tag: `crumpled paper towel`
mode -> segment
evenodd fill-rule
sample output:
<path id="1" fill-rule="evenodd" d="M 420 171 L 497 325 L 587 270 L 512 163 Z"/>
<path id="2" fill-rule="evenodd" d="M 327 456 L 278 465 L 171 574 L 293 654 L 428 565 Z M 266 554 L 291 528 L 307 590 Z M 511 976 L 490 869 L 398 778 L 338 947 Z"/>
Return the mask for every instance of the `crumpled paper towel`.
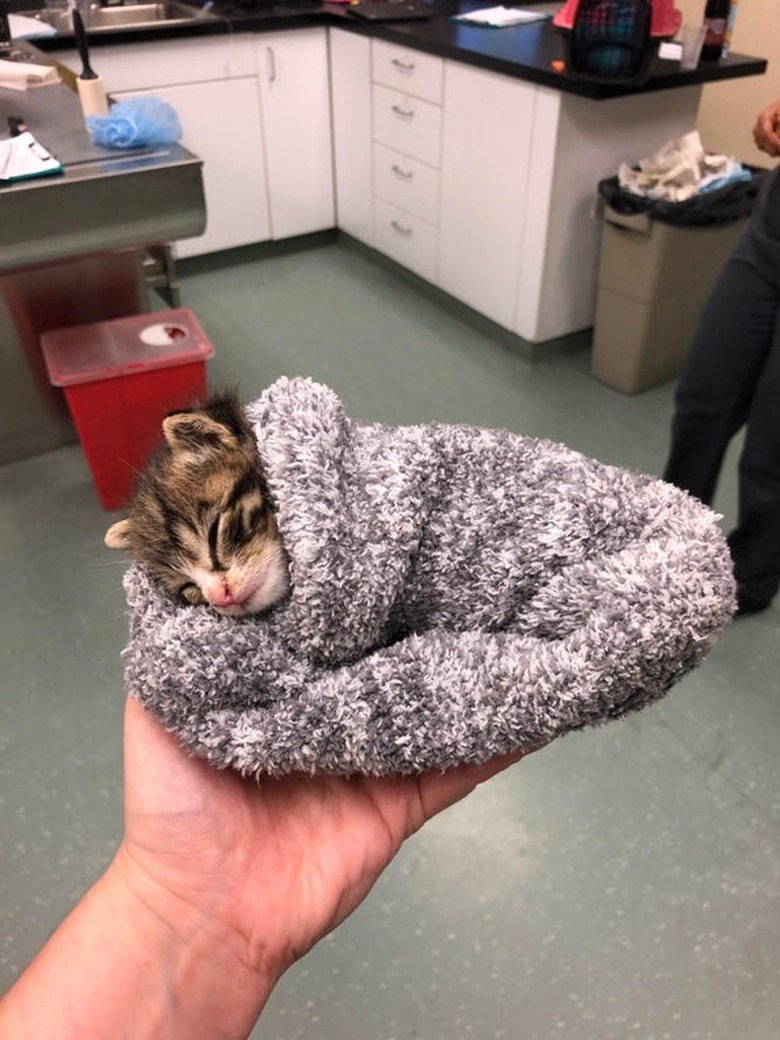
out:
<path id="1" fill-rule="evenodd" d="M 0 60 L 0 87 L 21 91 L 60 83 L 59 73 L 55 67 L 41 64 L 6 60 Z"/>
<path id="2" fill-rule="evenodd" d="M 126 149 L 152 145 L 176 143 L 182 136 L 182 128 L 176 111 L 169 103 L 153 96 L 143 96 L 124 100 L 113 104 L 107 117 L 91 115 L 86 118 L 86 125 L 95 144 L 114 149 Z"/>
<path id="3" fill-rule="evenodd" d="M 731 181 L 750 179 L 751 173 L 732 157 L 705 152 L 698 131 L 692 131 L 668 142 L 655 153 L 641 160 L 633 166 L 626 163 L 621 164 L 618 171 L 618 180 L 621 188 L 643 197 L 674 202 L 680 202 L 707 191 L 711 191 Z"/>

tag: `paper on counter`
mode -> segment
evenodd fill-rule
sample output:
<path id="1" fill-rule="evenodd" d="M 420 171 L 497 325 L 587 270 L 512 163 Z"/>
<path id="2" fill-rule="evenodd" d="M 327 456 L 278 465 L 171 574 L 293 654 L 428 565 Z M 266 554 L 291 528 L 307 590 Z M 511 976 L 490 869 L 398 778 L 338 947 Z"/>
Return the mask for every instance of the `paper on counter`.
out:
<path id="1" fill-rule="evenodd" d="M 505 7 L 501 5 L 480 9 L 464 14 L 453 16 L 453 20 L 465 23 L 493 27 L 506 27 L 549 19 L 550 14 Z"/>
<path id="2" fill-rule="evenodd" d="M 53 66 L 4 60 L 0 60 L 0 87 L 16 90 L 24 90 L 60 83 L 60 78 L 57 69 Z"/>
<path id="3" fill-rule="evenodd" d="M 10 32 L 12 39 L 16 39 L 29 38 L 37 36 L 47 36 L 56 35 L 57 31 L 54 27 L 36 18 L 10 13 L 8 16 Z"/>
<path id="4" fill-rule="evenodd" d="M 30 131 L 24 131 L 16 136 L 0 141 L 0 182 L 16 181 L 59 173 L 63 171 L 62 165 L 33 135 Z"/>

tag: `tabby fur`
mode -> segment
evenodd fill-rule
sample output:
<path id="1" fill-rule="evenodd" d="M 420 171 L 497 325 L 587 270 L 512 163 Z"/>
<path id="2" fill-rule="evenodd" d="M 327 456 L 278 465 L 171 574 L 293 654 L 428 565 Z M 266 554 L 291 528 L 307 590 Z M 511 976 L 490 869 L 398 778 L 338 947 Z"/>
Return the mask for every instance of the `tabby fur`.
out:
<path id="1" fill-rule="evenodd" d="M 169 414 L 163 422 L 164 443 L 141 474 L 126 518 L 114 524 L 104 537 L 107 547 L 130 550 L 173 595 L 190 604 L 207 603 L 222 614 L 232 616 L 260 613 L 282 598 L 288 587 L 287 562 L 264 479 L 254 436 L 235 395 L 224 393 L 210 397 L 198 408 Z"/>

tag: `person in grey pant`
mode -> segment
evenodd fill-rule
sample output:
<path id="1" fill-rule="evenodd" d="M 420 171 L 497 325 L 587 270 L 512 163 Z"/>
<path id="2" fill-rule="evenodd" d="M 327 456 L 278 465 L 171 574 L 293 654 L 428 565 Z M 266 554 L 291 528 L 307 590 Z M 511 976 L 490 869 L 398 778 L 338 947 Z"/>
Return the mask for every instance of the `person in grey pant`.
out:
<path id="1" fill-rule="evenodd" d="M 745 438 L 738 469 L 738 523 L 728 539 L 737 583 L 738 614 L 756 613 L 769 607 L 780 586 L 780 167 L 768 176 L 746 230 L 724 266 L 703 309 L 676 393 L 670 450 L 663 477 L 708 504 L 712 502 L 726 450 L 733 436 L 744 426 Z M 770 156 L 780 157 L 780 98 L 760 113 L 753 132 L 756 145 Z"/>

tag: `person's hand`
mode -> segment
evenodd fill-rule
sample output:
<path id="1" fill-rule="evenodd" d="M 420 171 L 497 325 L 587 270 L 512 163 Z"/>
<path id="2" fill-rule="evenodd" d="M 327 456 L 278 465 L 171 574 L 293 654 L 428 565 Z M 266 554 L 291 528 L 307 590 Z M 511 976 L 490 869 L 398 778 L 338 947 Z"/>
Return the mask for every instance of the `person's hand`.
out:
<path id="1" fill-rule="evenodd" d="M 174 1040 L 246 1040 L 282 971 L 357 907 L 404 840 L 434 814 L 468 794 L 477 785 L 521 756 L 506 757 L 481 767 L 463 767 L 413 778 L 376 780 L 296 776 L 250 781 L 187 756 L 173 736 L 130 698 L 125 711 L 125 835 L 111 864 L 66 918 L 0 1004 L 0 1035 L 28 1039 L 50 1035 L 66 1040 L 116 1037 L 118 1021 L 127 1040 L 161 1036 Z"/>
<path id="2" fill-rule="evenodd" d="M 503 757 L 481 767 L 461 767 L 411 778 L 374 779 L 295 776 L 279 779 L 246 780 L 230 770 L 218 771 L 201 760 L 190 758 L 153 717 L 131 698 L 127 701 L 125 727 L 125 837 L 114 865 L 129 887 L 157 914 L 198 924 L 235 951 L 243 964 L 274 979 L 357 906 L 404 841 L 430 817 L 465 796 L 478 785 L 522 756 Z"/>
<path id="3" fill-rule="evenodd" d="M 753 131 L 754 140 L 757 147 L 770 156 L 775 157 L 780 156 L 780 99 L 778 99 L 761 112 L 757 118 Z"/>

